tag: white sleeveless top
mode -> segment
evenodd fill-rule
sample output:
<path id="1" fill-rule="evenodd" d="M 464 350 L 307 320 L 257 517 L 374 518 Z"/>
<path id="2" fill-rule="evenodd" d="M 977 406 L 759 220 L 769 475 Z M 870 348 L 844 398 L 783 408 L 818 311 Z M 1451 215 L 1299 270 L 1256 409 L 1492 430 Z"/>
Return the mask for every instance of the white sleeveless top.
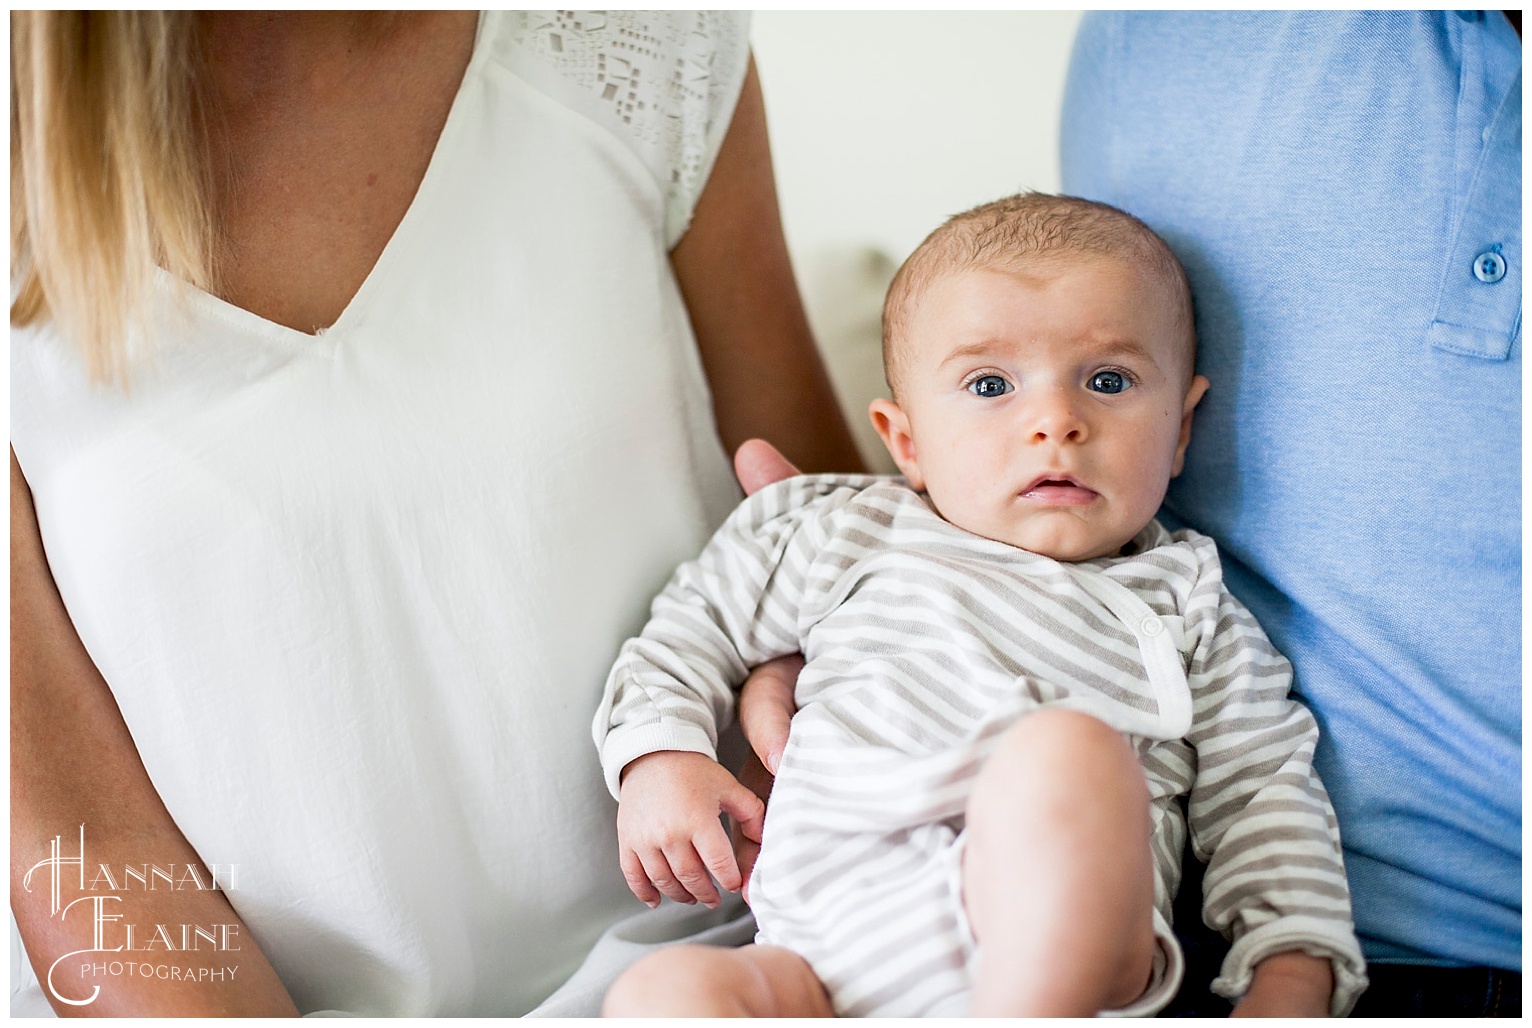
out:
<path id="1" fill-rule="evenodd" d="M 12 443 L 33 494 L 51 569 L 79 634 L 111 687 L 159 795 L 204 862 L 239 866 L 233 903 L 303 1011 L 455 1015 L 524 1013 L 556 989 L 610 924 L 641 910 L 619 875 L 611 802 L 589 742 L 589 724 L 612 660 L 677 562 L 694 555 L 739 497 L 712 423 L 709 394 L 667 253 L 684 231 L 733 111 L 748 58 L 745 18 L 698 12 L 486 13 L 473 57 L 417 197 L 369 277 L 332 328 L 309 337 L 162 278 L 153 363 L 139 370 L 128 393 L 89 384 L 76 354 L 47 328 L 12 334 Z"/>

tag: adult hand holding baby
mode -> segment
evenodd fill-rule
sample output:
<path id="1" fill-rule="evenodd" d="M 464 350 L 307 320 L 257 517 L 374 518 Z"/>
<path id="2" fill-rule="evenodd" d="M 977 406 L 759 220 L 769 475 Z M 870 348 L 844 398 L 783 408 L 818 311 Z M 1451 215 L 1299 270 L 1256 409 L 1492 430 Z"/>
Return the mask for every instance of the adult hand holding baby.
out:
<path id="1" fill-rule="evenodd" d="M 793 694 L 797 676 L 803 665 L 802 657 L 793 655 L 775 660 L 754 669 L 743 687 L 739 704 L 739 718 L 744 735 L 750 743 L 753 755 L 769 774 L 774 775 L 787 741 L 790 721 L 796 710 Z M 800 473 L 773 445 L 761 439 L 746 440 L 736 451 L 734 461 L 735 474 L 746 494 L 750 495 L 767 486 Z M 765 785 L 769 792 L 769 775 Z"/>
<path id="2" fill-rule="evenodd" d="M 758 852 L 765 807 L 775 769 L 785 746 L 794 708 L 793 689 L 803 658 L 793 654 L 754 668 L 743 689 L 739 707 L 741 729 L 752 746 L 738 781 L 711 759 L 696 753 L 661 751 L 636 759 L 624 770 L 618 824 L 621 864 L 627 885 L 642 902 L 656 907 L 662 894 L 678 902 L 718 906 L 720 899 L 714 880 L 728 891 L 740 891 L 749 877 Z M 735 474 L 747 495 L 800 472 L 773 445 L 755 438 L 739 446 L 734 459 Z M 736 826 L 731 848 L 716 815 L 727 812 Z"/>
<path id="3" fill-rule="evenodd" d="M 738 780 L 764 801 L 769 797 L 772 782 L 787 742 L 791 719 L 796 710 L 794 695 L 795 683 L 804 663 L 801 656 L 795 654 L 774 660 L 753 669 L 741 690 L 738 705 L 739 726 L 751 746 Z M 747 495 L 801 472 L 773 446 L 764 440 L 752 439 L 745 442 L 735 451 L 734 464 L 736 476 Z M 733 840 L 735 855 L 743 880 L 747 884 L 759 850 L 759 836 L 752 837 L 744 830 L 736 830 Z M 746 888 L 743 894 L 748 903 L 749 895 Z"/>

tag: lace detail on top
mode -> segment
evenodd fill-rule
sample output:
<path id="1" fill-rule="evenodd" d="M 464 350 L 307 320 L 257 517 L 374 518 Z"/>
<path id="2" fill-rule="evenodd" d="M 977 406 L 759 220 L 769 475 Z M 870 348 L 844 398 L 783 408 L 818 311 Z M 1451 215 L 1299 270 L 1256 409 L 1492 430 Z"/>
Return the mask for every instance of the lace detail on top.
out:
<path id="1" fill-rule="evenodd" d="M 601 124 L 629 146 L 651 171 L 665 198 L 665 245 L 674 246 L 686 229 L 733 113 L 748 61 L 748 15 L 739 12 L 695 11 L 526 12 L 508 12 L 505 31 L 510 44 L 534 61 L 518 63 L 518 71 L 574 109 Z M 538 74 L 538 66 L 557 74 Z"/>

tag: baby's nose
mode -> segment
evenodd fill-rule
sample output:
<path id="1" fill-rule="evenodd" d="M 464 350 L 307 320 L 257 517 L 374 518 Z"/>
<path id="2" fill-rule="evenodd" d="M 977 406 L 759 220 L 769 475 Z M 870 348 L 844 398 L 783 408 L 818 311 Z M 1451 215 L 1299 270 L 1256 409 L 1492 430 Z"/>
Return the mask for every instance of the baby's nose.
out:
<path id="1" fill-rule="evenodd" d="M 1052 392 L 1037 397 L 1033 403 L 1028 405 L 1028 435 L 1033 442 L 1083 442 L 1087 436 L 1087 425 L 1068 395 L 1061 392 Z"/>

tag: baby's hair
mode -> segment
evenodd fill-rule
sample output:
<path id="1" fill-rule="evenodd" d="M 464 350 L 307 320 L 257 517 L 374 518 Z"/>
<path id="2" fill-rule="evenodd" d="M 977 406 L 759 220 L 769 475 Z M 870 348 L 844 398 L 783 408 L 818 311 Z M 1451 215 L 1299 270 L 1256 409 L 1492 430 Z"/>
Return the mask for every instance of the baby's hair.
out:
<path id="1" fill-rule="evenodd" d="M 883 309 L 883 354 L 885 377 L 897 396 L 903 361 L 898 345 L 916 301 L 937 279 L 951 272 L 985 268 L 1015 271 L 1034 261 L 1106 258 L 1139 263 L 1170 290 L 1179 312 L 1179 318 L 1189 342 L 1186 376 L 1189 382 L 1195 346 L 1191 293 L 1184 270 L 1170 247 L 1138 218 L 1109 205 L 1084 199 L 1029 191 L 987 203 L 950 218 L 923 241 L 898 270 L 890 286 Z"/>

